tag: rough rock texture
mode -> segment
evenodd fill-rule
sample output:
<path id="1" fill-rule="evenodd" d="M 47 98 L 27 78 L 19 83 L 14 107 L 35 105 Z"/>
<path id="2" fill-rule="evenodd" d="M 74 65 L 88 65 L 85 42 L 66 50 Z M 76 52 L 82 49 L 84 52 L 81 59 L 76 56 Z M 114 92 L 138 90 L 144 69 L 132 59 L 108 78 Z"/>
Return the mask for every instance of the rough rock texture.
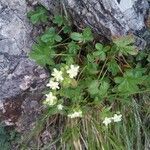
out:
<path id="1" fill-rule="evenodd" d="M 27 99 L 33 101 L 39 101 L 41 98 L 43 89 L 46 81 L 47 75 L 46 71 L 42 68 L 38 66 L 32 61 L 28 59 L 27 53 L 31 48 L 32 42 L 33 44 L 31 35 L 32 27 L 29 23 L 26 16 L 27 14 L 27 8 L 28 10 L 27 4 L 25 0 L 1 0 L 0 3 L 0 103 L 1 117 L 7 125 L 11 125 L 15 124 L 20 116 L 26 108 L 22 108 L 22 103 Z"/>
<path id="2" fill-rule="evenodd" d="M 77 27 L 82 28 L 84 27 L 82 26 L 90 26 L 97 34 L 107 38 L 107 39 L 111 39 L 112 36 L 120 36 L 125 35 L 129 33 L 133 33 L 137 36 L 140 43 L 138 44 L 142 47 L 140 48 L 144 47 L 143 35 L 146 31 L 145 20 L 147 17 L 147 15 L 149 7 L 147 0 L 90 0 L 92 1 L 86 0 L 64 0 L 60 2 L 64 9 L 68 10 L 68 11 L 73 19 Z M 58 0 L 40 0 L 38 1 L 51 11 L 51 9 L 53 5 L 57 6 L 56 3 Z"/>

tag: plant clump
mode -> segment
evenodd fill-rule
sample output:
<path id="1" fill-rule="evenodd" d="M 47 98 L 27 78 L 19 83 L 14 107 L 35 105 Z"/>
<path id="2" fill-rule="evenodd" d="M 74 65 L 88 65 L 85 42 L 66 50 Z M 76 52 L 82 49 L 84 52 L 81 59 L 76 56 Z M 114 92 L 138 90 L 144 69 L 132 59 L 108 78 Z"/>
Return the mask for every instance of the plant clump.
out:
<path id="1" fill-rule="evenodd" d="M 60 142 L 63 138 L 60 148 L 69 149 L 73 143 L 75 149 L 79 149 L 83 148 L 90 149 L 120 149 L 118 150 L 129 148 L 131 145 L 130 139 L 127 127 L 131 122 L 132 118 L 136 123 L 136 119 L 133 119 L 134 112 L 132 107 L 133 100 L 141 93 L 148 93 L 150 88 L 150 79 L 148 67 L 149 63 L 148 54 L 141 52 L 138 52 L 137 48 L 134 45 L 134 39 L 132 35 L 130 35 L 113 39 L 113 43 L 107 44 L 107 45 L 100 43 L 94 39 L 92 31 L 89 27 L 84 28 L 82 31 L 74 30 L 66 17 L 62 15 L 56 15 L 53 19 L 53 27 L 46 27 L 45 31 L 42 35 L 38 37 L 36 42 L 33 46 L 32 50 L 29 55 L 30 58 L 34 60 L 40 65 L 47 68 L 50 72 L 51 76 L 47 85 L 45 99 L 43 99 L 43 103 L 47 108 L 45 120 L 55 115 L 59 115 L 64 117 L 64 128 L 60 136 Z M 45 16 L 45 11 L 39 10 L 38 12 L 36 11 L 29 14 L 29 18 L 33 24 L 45 21 L 48 16 Z M 114 131 L 114 133 L 108 133 L 108 129 Z M 118 145 L 116 141 L 120 142 L 120 147 L 116 148 Z M 128 124 L 127 123 L 128 118 L 130 118 Z M 123 130 L 124 134 L 120 134 Z M 126 142 L 122 140 L 126 138 Z M 44 19 L 42 16 L 44 13 Z"/>

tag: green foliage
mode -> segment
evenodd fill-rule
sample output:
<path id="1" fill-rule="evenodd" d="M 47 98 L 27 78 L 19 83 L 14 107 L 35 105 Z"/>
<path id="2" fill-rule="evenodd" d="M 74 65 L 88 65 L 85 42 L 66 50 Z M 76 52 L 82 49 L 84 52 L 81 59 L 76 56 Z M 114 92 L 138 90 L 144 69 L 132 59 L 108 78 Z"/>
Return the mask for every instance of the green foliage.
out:
<path id="1" fill-rule="evenodd" d="M 63 16 L 59 15 L 58 15 L 54 16 L 54 18 L 53 23 L 57 24 L 59 27 L 63 25 L 64 21 L 64 20 Z"/>
<path id="2" fill-rule="evenodd" d="M 142 85 L 142 84 L 146 79 L 148 82 L 148 76 L 143 76 L 143 74 L 145 71 L 145 69 L 141 69 L 140 67 L 140 69 L 136 68 L 137 69 L 130 69 L 125 71 L 127 72 L 125 72 L 123 77 L 117 77 L 115 78 L 115 82 L 119 84 L 118 87 L 118 91 L 120 92 L 124 92 L 122 93 L 126 92 L 130 94 L 130 93 L 134 93 L 138 91 L 139 91 L 139 89 L 138 85 Z"/>
<path id="3" fill-rule="evenodd" d="M 68 45 L 68 49 L 70 54 L 72 54 L 76 55 L 77 54 L 79 49 L 80 49 L 80 46 L 73 41 L 71 41 Z"/>
<path id="4" fill-rule="evenodd" d="M 109 83 L 105 81 L 101 81 L 101 84 L 99 90 L 99 95 L 103 98 L 107 96 L 109 87 L 110 87 Z"/>
<path id="5" fill-rule="evenodd" d="M 48 29 L 45 34 L 41 36 L 41 40 L 46 43 L 49 42 L 51 42 L 51 44 L 54 44 L 56 40 L 56 42 L 61 42 L 62 40 L 61 36 L 57 35 L 56 31 L 55 33 L 55 28 L 52 27 Z"/>
<path id="6" fill-rule="evenodd" d="M 94 95 L 99 93 L 99 86 L 100 84 L 98 80 L 93 80 L 88 87 L 88 90 L 91 95 Z"/>
<path id="7" fill-rule="evenodd" d="M 134 42 L 135 42 L 133 37 L 131 36 L 126 36 L 124 37 L 120 37 L 116 39 L 114 39 L 114 43 L 115 43 L 117 47 L 117 51 L 122 54 L 125 55 L 129 55 L 127 54 L 133 55 L 137 55 L 137 51 L 134 45 L 133 46 Z"/>
<path id="8" fill-rule="evenodd" d="M 75 32 L 71 33 L 71 36 L 70 36 L 72 40 L 86 43 L 87 42 L 94 40 L 93 39 L 92 33 L 90 27 L 89 29 L 88 27 L 84 29 L 83 32 L 84 33 L 79 33 Z"/>
<path id="9" fill-rule="evenodd" d="M 107 63 L 108 71 L 110 71 L 111 72 L 113 76 L 118 75 L 116 74 L 120 72 L 119 67 L 119 66 L 116 61 L 117 60 L 113 59 L 111 60 Z"/>
<path id="10" fill-rule="evenodd" d="M 39 43 L 33 46 L 33 51 L 29 54 L 30 58 L 34 59 L 37 63 L 43 66 L 47 65 L 45 64 L 52 65 L 54 64 L 53 57 L 55 56 L 55 52 L 49 45 L 45 44 L 41 41 Z"/>
<path id="11" fill-rule="evenodd" d="M 32 23 L 32 24 L 36 24 L 41 22 L 44 23 L 48 21 L 48 15 L 47 10 L 43 7 L 37 7 L 34 11 L 30 11 L 27 15 L 28 17 Z"/>
<path id="12" fill-rule="evenodd" d="M 52 116 L 55 114 L 59 114 L 62 116 L 68 117 L 65 121 L 66 127 L 63 128 L 64 133 L 62 133 L 60 141 L 66 140 L 67 146 L 64 145 L 63 149 L 71 149 L 72 143 L 76 149 L 80 149 L 80 144 L 81 138 L 84 146 L 90 149 L 117 149 L 119 150 L 130 149 L 132 143 L 130 136 L 133 137 L 133 131 L 135 127 L 139 122 L 136 120 L 133 121 L 134 125 L 132 125 L 133 114 L 136 115 L 132 110 L 131 103 L 134 97 L 138 96 L 139 93 L 146 93 L 150 91 L 149 60 L 149 56 L 144 52 L 138 52 L 136 47 L 134 45 L 134 38 L 130 35 L 113 39 L 113 43 L 106 45 L 100 43 L 96 43 L 94 40 L 91 29 L 88 27 L 79 32 L 72 28 L 69 21 L 62 15 L 56 15 L 53 20 L 54 26 L 52 27 L 46 27 L 46 31 L 40 36 L 35 44 L 34 43 L 33 49 L 29 55 L 31 59 L 33 59 L 39 64 L 51 69 L 51 77 L 49 83 L 51 87 L 53 82 L 59 86 L 56 89 L 48 88 L 46 94 L 50 94 L 51 98 L 49 100 L 47 95 L 45 101 L 51 102 L 53 97 L 54 103 L 53 104 L 49 103 L 47 107 L 47 118 Z M 118 111 L 122 112 L 124 121 L 116 125 L 114 121 L 110 127 L 110 128 L 105 127 L 102 120 L 106 117 L 112 117 L 112 114 L 117 113 Z M 72 112 L 83 112 L 78 117 L 72 118 L 68 118 Z M 57 69 L 57 74 L 55 76 L 53 68 Z M 128 126 L 131 126 L 131 133 L 127 130 Z M 61 81 L 55 79 L 58 74 Z M 57 109 L 60 104 L 64 107 Z M 129 111 L 125 109 L 129 107 Z M 128 115 L 126 112 L 132 113 Z M 129 120 L 129 125 L 127 123 Z"/>
<path id="13" fill-rule="evenodd" d="M 104 61 L 106 58 L 106 54 L 102 44 L 98 43 L 95 45 L 95 48 L 98 50 L 92 54 L 95 56 L 99 56 L 100 59 Z"/>

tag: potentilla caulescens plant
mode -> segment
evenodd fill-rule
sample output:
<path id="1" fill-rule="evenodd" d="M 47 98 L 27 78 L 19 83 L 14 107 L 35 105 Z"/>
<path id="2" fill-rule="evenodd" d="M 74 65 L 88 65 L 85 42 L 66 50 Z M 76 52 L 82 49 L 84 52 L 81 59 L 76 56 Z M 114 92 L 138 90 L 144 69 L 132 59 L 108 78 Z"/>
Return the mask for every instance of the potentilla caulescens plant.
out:
<path id="1" fill-rule="evenodd" d="M 53 23 L 54 27 L 47 27 L 44 33 L 38 37 L 36 44 L 33 45 L 33 49 L 29 55 L 33 59 L 40 65 L 50 70 L 50 79 L 46 86 L 47 88 L 47 92 L 43 101 L 43 105 L 47 107 L 48 113 L 45 118 L 58 114 L 67 118 L 66 122 L 64 121 L 66 125 L 62 136 L 68 142 L 72 138 L 75 149 L 81 149 L 81 139 L 84 146 L 89 147 L 90 142 L 88 138 L 96 140 L 92 142 L 97 141 L 96 149 L 104 149 L 103 145 L 110 140 L 111 146 L 105 149 L 116 149 L 111 142 L 111 138 L 101 137 L 101 135 L 111 127 L 118 128 L 117 124 L 122 124 L 126 114 L 125 113 L 124 106 L 130 104 L 133 98 L 137 93 L 148 92 L 150 83 L 148 69 L 140 64 L 140 60 L 136 60 L 136 64 L 134 61 L 139 55 L 137 49 L 134 45 L 134 39 L 132 35 L 112 39 L 114 42 L 107 45 L 97 42 L 94 38 L 91 29 L 88 27 L 79 32 L 72 30 L 70 23 L 66 18 L 61 15 L 56 15 L 53 19 Z M 40 23 L 42 17 L 38 10 L 29 14 L 30 21 Z M 148 61 L 148 55 L 144 55 L 144 59 Z M 40 9 L 45 16 L 46 12 Z M 91 134 L 95 137 L 90 138 Z M 92 133 L 89 129 L 93 129 Z M 71 133 L 69 136 L 67 132 Z M 121 127 L 125 130 L 124 126 Z M 94 133 L 99 133 L 98 135 Z"/>

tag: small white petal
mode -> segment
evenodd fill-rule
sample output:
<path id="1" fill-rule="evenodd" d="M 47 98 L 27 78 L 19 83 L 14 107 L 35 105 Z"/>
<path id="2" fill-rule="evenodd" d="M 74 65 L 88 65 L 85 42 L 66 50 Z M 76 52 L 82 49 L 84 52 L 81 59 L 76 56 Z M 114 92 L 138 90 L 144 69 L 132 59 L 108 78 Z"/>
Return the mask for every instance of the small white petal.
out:
<path id="1" fill-rule="evenodd" d="M 49 94 L 46 94 L 46 99 L 43 103 L 46 105 L 47 105 L 51 106 L 56 104 L 57 100 L 57 97 L 52 94 L 54 93 L 50 92 Z"/>
<path id="2" fill-rule="evenodd" d="M 54 90 L 61 88 L 59 87 L 59 83 L 58 82 L 54 82 L 52 78 L 47 85 L 47 87 L 49 87 Z"/>
<path id="3" fill-rule="evenodd" d="M 82 111 L 80 110 L 78 111 L 76 111 L 70 114 L 68 114 L 68 117 L 71 118 L 82 117 Z"/>
<path id="4" fill-rule="evenodd" d="M 76 77 L 79 71 L 79 66 L 71 65 L 69 69 L 67 70 L 67 74 L 68 73 L 70 78 L 72 78 Z"/>
<path id="5" fill-rule="evenodd" d="M 57 81 L 60 82 L 58 81 L 63 81 L 62 72 L 63 71 L 59 71 L 55 68 L 54 67 L 52 75 L 54 78 L 55 80 L 56 78 L 56 82 Z"/>
<path id="6" fill-rule="evenodd" d="M 57 105 L 58 110 L 62 110 L 64 106 L 62 104 L 58 104 L 60 105 Z"/>
<path id="7" fill-rule="evenodd" d="M 104 122 L 103 120 L 103 125 L 104 123 L 107 127 L 108 125 L 109 124 L 110 124 L 112 120 L 111 118 L 105 117 Z"/>
<path id="8" fill-rule="evenodd" d="M 122 115 L 121 114 L 117 115 L 118 114 L 114 114 L 114 117 L 112 117 L 113 121 L 116 122 L 120 122 L 122 119 Z"/>

